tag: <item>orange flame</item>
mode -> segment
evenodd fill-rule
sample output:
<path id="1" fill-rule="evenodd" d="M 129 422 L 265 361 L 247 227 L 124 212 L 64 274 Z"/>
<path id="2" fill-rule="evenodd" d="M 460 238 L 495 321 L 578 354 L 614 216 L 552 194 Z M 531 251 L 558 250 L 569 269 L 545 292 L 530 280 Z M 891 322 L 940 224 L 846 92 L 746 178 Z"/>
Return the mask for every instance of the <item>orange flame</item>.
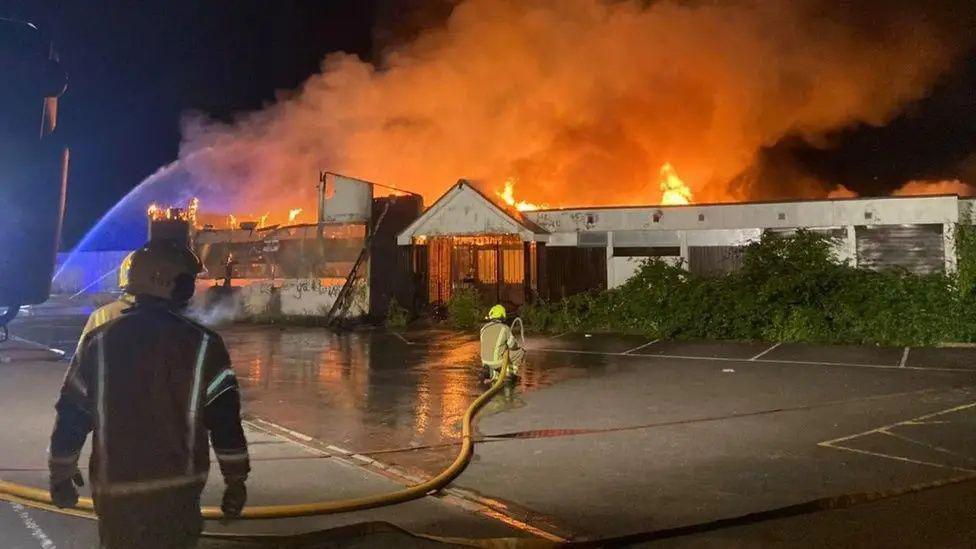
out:
<path id="1" fill-rule="evenodd" d="M 662 193 L 661 204 L 666 205 L 683 205 L 691 203 L 693 199 L 692 191 L 678 175 L 674 167 L 667 161 L 660 169 L 660 176 L 659 183 Z"/>
<path id="2" fill-rule="evenodd" d="M 302 213 L 303 209 L 301 208 L 294 208 L 289 211 L 289 213 L 288 218 L 289 222 L 294 222 L 298 216 Z"/>
<path id="3" fill-rule="evenodd" d="M 176 220 L 187 221 L 196 226 L 197 224 L 197 216 L 199 208 L 199 198 L 192 198 L 188 203 L 186 208 L 169 206 L 163 208 L 156 203 L 150 204 L 147 210 L 147 214 L 150 219 L 155 221 L 162 220 Z"/>
<path id="4" fill-rule="evenodd" d="M 524 201 L 518 200 L 515 198 L 514 191 L 516 181 L 514 178 L 510 178 L 505 181 L 504 186 L 502 191 L 496 191 L 496 195 L 502 199 L 506 204 L 517 209 L 519 211 L 533 211 L 548 207 L 547 203 L 539 205 Z"/>

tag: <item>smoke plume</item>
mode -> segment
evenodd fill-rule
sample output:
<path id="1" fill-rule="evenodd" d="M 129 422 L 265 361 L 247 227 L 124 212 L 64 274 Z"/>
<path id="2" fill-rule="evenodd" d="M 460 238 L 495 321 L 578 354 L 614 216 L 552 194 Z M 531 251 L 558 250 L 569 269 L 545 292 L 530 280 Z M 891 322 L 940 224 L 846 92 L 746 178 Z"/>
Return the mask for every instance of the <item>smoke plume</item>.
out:
<path id="1" fill-rule="evenodd" d="M 429 203 L 460 177 L 474 178 L 499 189 L 507 178 L 515 178 L 517 198 L 554 205 L 652 203 L 661 199 L 657 172 L 669 161 L 693 190 L 696 202 L 763 198 L 763 188 L 736 178 L 755 165 L 757 152 L 791 134 L 815 143 L 831 130 L 857 123 L 883 124 L 907 104 L 923 96 L 963 49 L 949 4 L 912 2 L 739 1 L 465 0 L 458 3 L 445 22 L 386 53 L 376 67 L 344 53 L 330 54 L 300 89 L 263 110 L 224 124 L 198 115 L 185 119 L 181 159 L 192 178 L 222 187 L 245 202 L 280 209 L 311 205 L 318 170 L 326 169 L 423 193 Z"/>

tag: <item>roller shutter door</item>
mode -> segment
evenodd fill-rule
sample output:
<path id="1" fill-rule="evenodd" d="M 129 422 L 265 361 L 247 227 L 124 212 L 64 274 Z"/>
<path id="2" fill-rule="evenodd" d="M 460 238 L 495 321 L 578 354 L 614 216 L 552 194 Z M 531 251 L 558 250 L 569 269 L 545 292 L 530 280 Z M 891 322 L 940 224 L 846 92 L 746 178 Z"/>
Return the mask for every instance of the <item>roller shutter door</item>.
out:
<path id="1" fill-rule="evenodd" d="M 858 266 L 875 270 L 900 267 L 919 274 L 942 272 L 944 268 L 943 224 L 920 224 L 918 225 L 894 225 L 856 226 L 856 237 Z"/>

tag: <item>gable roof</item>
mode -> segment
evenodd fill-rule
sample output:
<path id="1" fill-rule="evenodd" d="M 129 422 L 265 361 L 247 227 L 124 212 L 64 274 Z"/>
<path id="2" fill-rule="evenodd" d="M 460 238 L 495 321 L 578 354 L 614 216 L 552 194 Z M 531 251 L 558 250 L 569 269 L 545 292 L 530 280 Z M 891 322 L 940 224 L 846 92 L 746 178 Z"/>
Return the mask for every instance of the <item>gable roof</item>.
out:
<path id="1" fill-rule="evenodd" d="M 487 234 L 516 234 L 524 241 L 547 241 L 549 233 L 516 210 L 505 207 L 493 200 L 477 189 L 467 180 L 461 179 L 436 201 L 416 220 L 397 236 L 398 245 L 409 245 L 416 236 L 465 236 Z"/>

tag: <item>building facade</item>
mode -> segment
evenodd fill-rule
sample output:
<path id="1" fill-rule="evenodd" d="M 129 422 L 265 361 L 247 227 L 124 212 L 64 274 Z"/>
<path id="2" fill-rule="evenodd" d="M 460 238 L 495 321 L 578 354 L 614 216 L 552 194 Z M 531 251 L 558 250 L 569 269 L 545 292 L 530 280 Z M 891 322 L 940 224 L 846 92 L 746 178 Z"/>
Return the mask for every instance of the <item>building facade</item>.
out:
<path id="1" fill-rule="evenodd" d="M 429 303 L 446 301 L 458 287 L 473 286 L 488 300 L 518 305 L 537 298 L 553 300 L 594 288 L 614 288 L 629 280 L 645 258 L 656 258 L 682 265 L 694 274 L 713 275 L 731 272 L 739 266 L 742 247 L 770 233 L 788 234 L 802 228 L 831 236 L 837 260 L 870 269 L 903 268 L 916 273 L 951 272 L 955 269 L 954 227 L 961 221 L 967 222 L 974 201 L 954 196 L 895 197 L 669 206 L 588 207 L 517 212 L 482 193 L 462 179 L 398 236 L 398 245 L 414 247 L 414 264 Z"/>

